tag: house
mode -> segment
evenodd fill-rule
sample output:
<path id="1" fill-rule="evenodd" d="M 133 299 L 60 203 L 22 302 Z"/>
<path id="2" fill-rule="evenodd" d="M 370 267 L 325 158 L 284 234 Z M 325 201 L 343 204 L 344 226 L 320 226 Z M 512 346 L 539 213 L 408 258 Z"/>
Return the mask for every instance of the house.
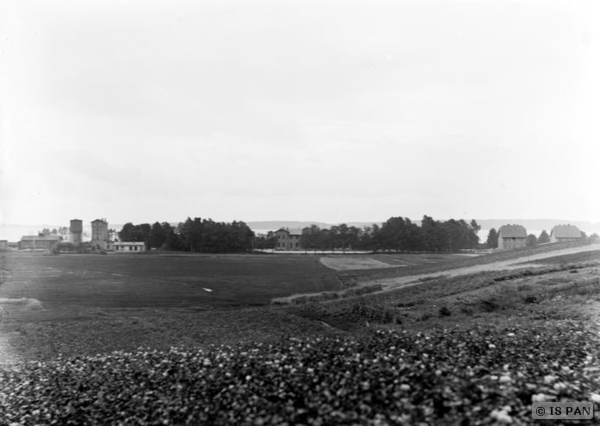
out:
<path id="1" fill-rule="evenodd" d="M 6 240 L 0 240 L 0 252 L 9 250 L 8 249 L 8 241 Z"/>
<path id="2" fill-rule="evenodd" d="M 28 249 L 38 249 L 51 250 L 57 246 L 63 239 L 57 235 L 41 236 L 29 235 L 31 236 L 23 236 L 19 243 L 19 250 Z"/>
<path id="3" fill-rule="evenodd" d="M 512 249 L 516 248 L 525 247 L 527 239 L 527 234 L 526 230 L 523 226 L 519 225 L 504 225 L 499 228 L 498 235 L 498 249 Z"/>
<path id="4" fill-rule="evenodd" d="M 113 250 L 116 252 L 128 252 L 126 253 L 135 252 L 142 252 L 146 251 L 145 242 L 115 242 L 107 244 L 107 250 Z"/>
<path id="5" fill-rule="evenodd" d="M 287 251 L 294 250 L 298 250 L 302 249 L 300 242 L 300 240 L 302 233 L 302 229 L 292 229 L 282 228 L 276 231 L 275 230 L 276 241 L 275 250 L 283 250 Z"/>
<path id="6" fill-rule="evenodd" d="M 550 237 L 551 242 L 561 242 L 578 240 L 582 238 L 583 236 L 580 230 L 575 226 L 567 224 L 562 225 L 557 225 L 553 228 L 551 232 Z"/>

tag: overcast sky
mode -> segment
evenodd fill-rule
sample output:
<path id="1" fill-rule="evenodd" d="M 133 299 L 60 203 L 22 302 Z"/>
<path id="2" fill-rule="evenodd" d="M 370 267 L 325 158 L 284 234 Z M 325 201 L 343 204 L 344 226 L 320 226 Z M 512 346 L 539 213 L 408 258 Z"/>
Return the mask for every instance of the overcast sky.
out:
<path id="1" fill-rule="evenodd" d="M 298 220 L 333 222 L 380 221 L 392 216 L 448 218 L 547 218 L 600 221 L 600 8 L 595 1 L 285 1 L 3 1 L 0 11 L 1 134 L 0 223 L 39 223 L 68 224 L 69 219 L 107 218 L 110 223 L 176 221 L 195 216 L 221 221 Z"/>

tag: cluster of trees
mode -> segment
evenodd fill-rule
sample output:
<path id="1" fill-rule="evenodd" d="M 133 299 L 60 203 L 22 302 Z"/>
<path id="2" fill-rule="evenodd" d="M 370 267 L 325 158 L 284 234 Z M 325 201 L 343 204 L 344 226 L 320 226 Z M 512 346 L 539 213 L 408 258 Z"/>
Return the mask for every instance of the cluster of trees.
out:
<path id="1" fill-rule="evenodd" d="M 378 251 L 413 252 L 424 251 L 434 252 L 445 251 L 457 251 L 476 248 L 479 241 L 477 234 L 481 227 L 473 220 L 469 223 L 463 220 L 437 221 L 428 216 L 424 216 L 420 226 L 407 218 L 397 217 L 392 217 L 380 226 L 376 224 L 367 227 L 361 228 L 344 224 L 334 226 L 330 228 L 321 228 L 316 225 L 304 228 L 301 235 L 300 244 L 305 251 L 355 250 Z M 275 248 L 277 243 L 274 233 L 270 232 L 267 236 L 259 236 L 255 242 L 255 248 Z"/>
<path id="2" fill-rule="evenodd" d="M 254 233 L 243 221 L 233 221 L 232 223 L 216 222 L 211 219 L 192 218 L 188 217 L 186 221 L 174 226 L 166 222 L 161 223 L 156 222 L 152 225 L 147 223 L 135 225 L 131 223 L 126 223 L 118 234 L 121 241 L 128 242 L 144 242 L 149 249 L 158 249 L 212 253 L 219 253 L 242 252 L 252 249 Z"/>
<path id="3" fill-rule="evenodd" d="M 59 227 L 58 229 L 54 227 L 51 231 L 49 228 L 44 228 L 40 231 L 38 231 L 38 236 L 41 237 L 50 236 L 54 235 L 61 236 L 67 235 L 69 231 L 67 227 Z"/>

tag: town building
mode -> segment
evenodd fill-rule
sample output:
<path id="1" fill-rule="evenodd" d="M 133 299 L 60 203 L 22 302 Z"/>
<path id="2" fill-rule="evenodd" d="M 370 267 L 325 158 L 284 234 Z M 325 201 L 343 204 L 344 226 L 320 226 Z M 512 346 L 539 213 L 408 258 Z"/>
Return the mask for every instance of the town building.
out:
<path id="1" fill-rule="evenodd" d="M 573 225 L 566 224 L 562 225 L 557 225 L 553 228 L 551 232 L 550 237 L 551 242 L 557 242 L 574 241 L 583 238 L 583 235 L 579 229 Z"/>
<path id="2" fill-rule="evenodd" d="M 104 219 L 97 219 L 91 222 L 92 228 L 92 235 L 91 244 L 93 249 L 102 250 L 106 250 L 109 242 L 108 229 L 108 222 Z"/>
<path id="3" fill-rule="evenodd" d="M 146 251 L 145 242 L 114 242 L 107 244 L 107 250 L 113 250 L 116 252 L 141 252 Z"/>
<path id="4" fill-rule="evenodd" d="M 292 229 L 282 228 L 276 231 L 275 230 L 276 241 L 275 250 L 289 251 L 294 250 L 301 250 L 302 248 L 300 243 L 300 239 L 302 234 L 302 230 L 298 229 Z"/>
<path id="5" fill-rule="evenodd" d="M 42 236 L 23 236 L 19 243 L 19 250 L 32 249 L 38 249 L 51 250 L 55 248 L 62 240 L 61 236 L 56 235 Z"/>
<path id="6" fill-rule="evenodd" d="M 523 226 L 519 225 L 504 225 L 499 228 L 498 235 L 498 249 L 511 249 L 518 248 L 526 246 L 527 238 L 527 234 L 526 230 Z"/>

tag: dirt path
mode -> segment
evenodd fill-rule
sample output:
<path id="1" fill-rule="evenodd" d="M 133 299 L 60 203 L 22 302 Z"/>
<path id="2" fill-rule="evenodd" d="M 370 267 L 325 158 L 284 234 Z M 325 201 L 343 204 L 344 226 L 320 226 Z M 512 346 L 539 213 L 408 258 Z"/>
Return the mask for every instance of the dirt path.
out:
<path id="1" fill-rule="evenodd" d="M 600 250 L 600 244 L 589 245 L 564 249 L 522 257 L 514 259 L 484 264 L 445 270 L 441 270 L 437 273 L 420 274 L 416 275 L 376 280 L 368 282 L 368 284 L 381 284 L 385 290 L 392 289 L 417 284 L 419 280 L 429 277 L 440 276 L 442 275 L 452 277 L 477 273 L 487 271 L 494 271 L 515 269 L 525 267 L 524 263 L 531 262 L 553 257 L 567 255 L 582 252 Z"/>
<path id="2" fill-rule="evenodd" d="M 340 256 L 338 257 L 322 257 L 318 260 L 325 266 L 336 271 L 342 271 L 360 269 L 377 269 L 398 267 L 404 265 L 394 265 L 370 258 L 344 257 Z"/>

